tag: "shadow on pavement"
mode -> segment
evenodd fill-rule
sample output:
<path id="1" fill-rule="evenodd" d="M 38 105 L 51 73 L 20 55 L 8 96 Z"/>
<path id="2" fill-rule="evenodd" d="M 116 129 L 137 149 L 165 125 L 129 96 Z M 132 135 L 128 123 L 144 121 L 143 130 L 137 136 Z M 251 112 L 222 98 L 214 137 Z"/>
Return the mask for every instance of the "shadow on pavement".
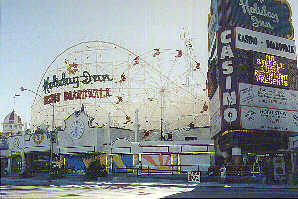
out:
<path id="1" fill-rule="evenodd" d="M 297 198 L 298 194 L 298 190 L 295 188 L 278 188 L 264 187 L 260 188 L 250 187 L 225 187 L 222 184 L 220 188 L 220 186 L 204 187 L 198 186 L 194 189 L 192 191 L 179 193 L 171 195 L 164 197 L 165 198 Z"/>

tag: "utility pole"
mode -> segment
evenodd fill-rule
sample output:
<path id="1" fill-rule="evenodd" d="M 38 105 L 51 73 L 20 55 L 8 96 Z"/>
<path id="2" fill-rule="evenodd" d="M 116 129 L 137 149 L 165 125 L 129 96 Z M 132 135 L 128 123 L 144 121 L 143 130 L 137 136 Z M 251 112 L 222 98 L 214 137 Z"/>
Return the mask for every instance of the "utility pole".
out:
<path id="1" fill-rule="evenodd" d="M 162 142 L 163 139 L 163 108 L 164 104 L 163 99 L 164 101 L 164 94 L 165 90 L 163 87 L 160 92 L 161 92 L 161 115 L 160 119 L 161 117 L 160 126 L 160 138 Z"/>
<path id="2" fill-rule="evenodd" d="M 53 101 L 49 104 L 52 106 L 52 131 L 50 131 L 50 169 L 52 168 L 53 158 L 53 144 L 54 140 L 53 139 L 53 135 L 55 130 L 54 111 L 54 99 L 51 100 Z M 20 90 L 23 91 L 28 91 L 38 96 L 42 99 L 44 98 L 39 94 L 29 89 L 27 89 L 23 87 L 21 87 Z"/>
<path id="3" fill-rule="evenodd" d="M 138 112 L 138 108 L 135 112 L 135 137 L 134 141 L 137 142 L 138 140 L 139 131 L 139 127 Z"/>

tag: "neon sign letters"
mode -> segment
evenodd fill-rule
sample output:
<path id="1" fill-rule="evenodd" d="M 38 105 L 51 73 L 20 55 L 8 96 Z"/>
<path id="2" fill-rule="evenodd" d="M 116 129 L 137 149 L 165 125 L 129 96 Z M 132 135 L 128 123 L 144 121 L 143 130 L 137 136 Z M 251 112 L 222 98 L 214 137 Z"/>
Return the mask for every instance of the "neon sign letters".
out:
<path id="1" fill-rule="evenodd" d="M 285 65 L 282 63 L 278 63 L 278 61 L 276 61 L 275 56 L 270 55 L 266 55 L 266 59 L 257 59 L 257 64 L 260 68 L 261 69 L 256 69 L 254 75 L 257 82 L 269 85 L 282 86 L 288 87 L 288 75 L 284 74 L 283 75 L 281 71 L 285 69 Z"/>
<path id="2" fill-rule="evenodd" d="M 92 75 L 87 71 L 84 71 L 82 75 L 83 76 L 66 77 L 64 72 L 62 75 L 61 79 L 58 79 L 56 75 L 53 75 L 52 82 L 48 76 L 44 81 L 43 88 L 45 93 L 50 93 L 50 91 L 52 88 L 56 88 L 65 86 L 69 85 L 73 85 L 73 88 L 79 88 L 80 84 L 81 83 L 85 84 L 89 84 L 95 82 L 101 82 L 110 81 L 114 80 L 107 74 L 100 75 L 96 74 Z"/>
<path id="3" fill-rule="evenodd" d="M 248 1 L 240 0 L 239 4 L 242 8 L 242 10 L 243 14 L 247 14 L 249 15 L 252 22 L 252 26 L 255 27 L 262 27 L 267 28 L 272 30 L 274 29 L 272 24 L 268 21 L 264 21 L 257 17 L 265 17 L 271 19 L 272 22 L 275 23 L 279 23 L 279 17 L 277 13 L 272 12 L 268 11 L 266 6 L 264 5 L 261 7 L 256 3 L 253 4 L 253 6 L 249 6 Z"/>
<path id="4" fill-rule="evenodd" d="M 63 101 L 74 100 L 91 98 L 102 98 L 111 97 L 110 88 L 103 89 L 101 88 L 99 89 L 85 89 L 81 90 L 67 91 L 63 93 L 64 95 L 63 99 L 65 100 Z M 44 97 L 44 105 L 50 104 L 52 103 L 56 103 L 60 102 L 61 93 L 55 93 Z"/>

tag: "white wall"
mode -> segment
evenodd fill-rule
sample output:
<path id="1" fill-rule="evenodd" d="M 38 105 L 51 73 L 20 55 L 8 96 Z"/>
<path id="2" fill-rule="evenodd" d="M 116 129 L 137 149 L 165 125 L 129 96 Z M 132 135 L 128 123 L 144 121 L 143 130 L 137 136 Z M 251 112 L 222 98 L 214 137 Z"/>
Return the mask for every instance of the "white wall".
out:
<path id="1" fill-rule="evenodd" d="M 22 151 L 24 148 L 24 137 L 21 135 L 14 135 L 16 136 L 12 136 L 8 137 L 8 141 L 9 151 L 12 153 L 18 153 L 22 152 Z"/>
<path id="2" fill-rule="evenodd" d="M 39 134 L 32 133 L 31 135 L 26 135 L 24 141 L 25 152 L 36 151 L 48 151 L 50 150 L 50 146 L 51 144 L 50 139 L 48 139 L 46 134 L 45 133 Z"/>
<path id="3" fill-rule="evenodd" d="M 96 127 L 90 127 L 89 124 L 89 119 L 85 112 L 81 112 L 79 115 L 73 114 L 66 119 L 65 122 L 65 128 L 63 131 L 59 131 L 57 136 L 58 138 L 58 146 L 60 153 L 75 152 L 89 152 L 90 150 L 94 151 L 94 148 L 97 149 L 97 138 L 98 128 Z M 79 120 L 83 121 L 85 129 L 84 128 L 84 133 L 77 139 L 73 138 L 71 135 L 71 124 L 78 120 Z"/>
<path id="4" fill-rule="evenodd" d="M 185 141 L 185 137 L 197 137 L 197 141 L 209 139 L 211 139 L 210 134 L 210 128 L 196 128 L 192 129 L 188 130 L 190 131 L 175 132 L 173 135 L 173 141 Z"/>
<path id="5" fill-rule="evenodd" d="M 208 171 L 208 169 L 210 165 L 210 155 L 208 154 L 186 154 L 188 155 L 181 154 L 180 156 L 181 160 L 180 158 L 181 165 L 189 165 L 187 166 L 181 166 L 181 170 L 184 171 L 194 171 L 198 169 L 198 167 L 200 171 Z"/>
<path id="6" fill-rule="evenodd" d="M 111 143 L 116 141 L 117 138 L 121 139 L 124 138 L 130 141 L 130 142 L 134 142 L 134 132 L 131 130 L 118 128 L 112 127 L 110 128 L 111 136 Z"/>

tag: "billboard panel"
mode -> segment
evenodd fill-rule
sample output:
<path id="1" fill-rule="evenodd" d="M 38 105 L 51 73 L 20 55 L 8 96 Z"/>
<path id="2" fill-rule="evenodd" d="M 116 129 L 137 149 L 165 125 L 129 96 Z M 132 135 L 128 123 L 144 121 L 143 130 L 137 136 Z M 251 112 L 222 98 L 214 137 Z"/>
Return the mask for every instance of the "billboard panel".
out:
<path id="1" fill-rule="evenodd" d="M 218 86 L 218 77 L 219 71 L 217 61 L 217 57 L 210 60 L 209 59 L 208 67 L 207 78 L 208 96 L 210 100 L 213 96 Z"/>
<path id="2" fill-rule="evenodd" d="M 210 129 L 211 137 L 212 137 L 221 131 L 221 123 L 220 106 L 219 89 L 218 87 L 213 97 L 210 101 L 209 116 L 210 114 Z"/>
<path id="3" fill-rule="evenodd" d="M 297 56 L 296 57 L 296 52 L 295 41 L 275 36 L 246 29 L 240 27 L 236 27 L 235 30 L 235 46 L 236 48 L 246 50 L 260 52 L 287 58 L 289 59 L 296 60 Z"/>
<path id="4" fill-rule="evenodd" d="M 214 94 L 214 95 L 210 101 L 210 105 L 209 112 L 210 116 L 214 115 L 220 107 L 220 103 L 219 92 L 219 88 L 218 86 Z"/>
<path id="5" fill-rule="evenodd" d="M 296 111 L 290 111 L 278 109 L 273 109 L 257 107 L 243 106 L 240 107 L 241 111 L 241 127 L 244 129 L 270 130 L 279 131 L 283 131 L 298 132 L 298 112 Z"/>
<path id="6" fill-rule="evenodd" d="M 278 109 L 293 110 L 297 110 L 298 104 L 298 91 L 292 90 L 288 90 L 276 88 L 267 87 L 261 86 L 242 83 L 239 83 L 239 90 L 240 102 L 239 100 L 240 105 L 250 106 L 254 106 L 272 108 Z"/>
<path id="7" fill-rule="evenodd" d="M 218 111 L 214 112 L 216 113 L 211 116 L 210 114 L 210 132 L 212 138 L 214 136 L 221 131 L 222 117 L 220 114 L 220 110 L 218 108 Z"/>

